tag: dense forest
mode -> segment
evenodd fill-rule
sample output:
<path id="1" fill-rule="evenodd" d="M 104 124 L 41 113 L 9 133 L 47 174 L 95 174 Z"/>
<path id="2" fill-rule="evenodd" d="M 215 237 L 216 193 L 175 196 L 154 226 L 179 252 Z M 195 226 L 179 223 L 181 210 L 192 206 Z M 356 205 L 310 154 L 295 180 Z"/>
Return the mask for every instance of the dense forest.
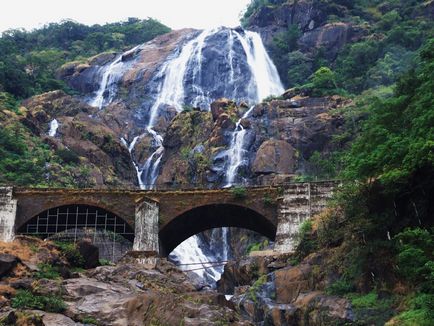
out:
<path id="1" fill-rule="evenodd" d="M 341 276 L 326 290 L 330 294 L 343 296 L 351 300 L 360 325 L 400 325 L 434 325 L 434 226 L 433 222 L 434 172 L 434 25 L 428 9 L 429 1 L 339 0 L 320 0 L 328 12 L 327 23 L 347 21 L 365 29 L 365 36 L 356 42 L 348 44 L 331 59 L 321 47 L 307 53 L 299 50 L 298 43 L 302 33 L 298 25 L 288 25 L 287 31 L 279 34 L 272 40 L 271 53 L 282 77 L 288 86 L 312 96 L 340 94 L 354 99 L 354 106 L 345 109 L 347 133 L 335 139 L 343 145 L 339 151 L 326 156 L 314 155 L 311 159 L 316 168 L 314 177 L 336 177 L 345 181 L 343 188 L 338 192 L 327 213 L 303 225 L 300 231 L 302 240 L 297 250 L 297 263 L 315 252 L 325 252 L 329 255 L 320 274 Z M 243 26 L 249 27 L 257 14 L 266 8 L 271 12 L 288 1 L 253 0 L 242 18 Z"/>
<path id="2" fill-rule="evenodd" d="M 45 92 L 58 89 L 67 90 L 66 85 L 55 77 L 56 70 L 64 63 L 72 61 L 80 61 L 105 51 L 117 51 L 146 42 L 161 34 L 167 33 L 170 29 L 154 19 L 141 20 L 131 17 L 128 21 L 103 25 L 88 26 L 72 21 L 64 21 L 60 23 L 51 23 L 41 28 L 29 32 L 24 30 L 16 29 L 3 32 L 0 41 L 0 93 L 1 97 L 10 103 L 14 101 L 10 96 L 16 99 L 21 99 Z"/>

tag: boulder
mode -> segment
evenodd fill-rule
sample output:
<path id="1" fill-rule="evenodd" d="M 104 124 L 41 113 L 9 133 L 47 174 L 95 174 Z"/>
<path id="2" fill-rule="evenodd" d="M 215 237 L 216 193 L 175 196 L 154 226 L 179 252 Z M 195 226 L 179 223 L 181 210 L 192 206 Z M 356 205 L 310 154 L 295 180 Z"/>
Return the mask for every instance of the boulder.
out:
<path id="1" fill-rule="evenodd" d="M 211 110 L 212 116 L 214 121 L 218 120 L 217 119 L 221 114 L 226 112 L 229 107 L 234 106 L 235 106 L 235 103 L 232 101 L 228 99 L 224 98 L 217 100 L 212 103 L 211 104 Z"/>
<path id="2" fill-rule="evenodd" d="M 252 172 L 256 174 L 269 174 L 273 173 L 286 174 L 290 174 L 294 172 L 296 164 L 295 150 L 290 144 L 285 141 L 281 140 L 276 140 L 272 139 L 262 143 L 257 152 L 252 168 Z"/>
<path id="3" fill-rule="evenodd" d="M 82 325 L 84 324 L 74 322 L 72 319 L 64 315 L 55 313 L 44 313 L 43 317 L 42 318 L 42 322 L 44 326 L 60 326 L 58 325 L 67 326 L 75 326 Z"/>
<path id="4" fill-rule="evenodd" d="M 0 254 L 0 278 L 6 276 L 12 271 L 19 261 L 19 259 L 15 256 L 8 254 Z"/>
<path id="5" fill-rule="evenodd" d="M 48 295 L 61 295 L 61 289 L 60 284 L 57 280 L 45 279 L 41 279 L 32 283 L 32 293 L 39 295 L 47 296 Z"/>
<path id="6" fill-rule="evenodd" d="M 84 259 L 84 267 L 87 269 L 94 268 L 98 266 L 99 264 L 99 251 L 98 247 L 92 244 L 90 240 L 85 239 L 78 242 L 77 245 L 78 250 L 83 257 Z"/>
<path id="7" fill-rule="evenodd" d="M 251 121 L 249 119 L 243 118 L 242 120 L 241 118 L 240 124 L 243 128 L 247 129 L 251 128 Z"/>
<path id="8" fill-rule="evenodd" d="M 282 304 L 293 303 L 299 296 L 300 292 L 309 290 L 309 283 L 308 279 L 311 269 L 308 265 L 299 265 L 301 266 L 290 267 L 278 270 L 275 273 L 276 299 L 276 303 Z"/>
<path id="9" fill-rule="evenodd" d="M 323 326 L 330 325 L 347 325 L 355 321 L 355 317 L 350 303 L 347 299 L 326 295 L 319 291 L 315 291 L 300 295 L 300 296 L 294 303 L 295 306 L 300 309 L 300 319 L 306 321 L 306 325 L 316 325 Z"/>

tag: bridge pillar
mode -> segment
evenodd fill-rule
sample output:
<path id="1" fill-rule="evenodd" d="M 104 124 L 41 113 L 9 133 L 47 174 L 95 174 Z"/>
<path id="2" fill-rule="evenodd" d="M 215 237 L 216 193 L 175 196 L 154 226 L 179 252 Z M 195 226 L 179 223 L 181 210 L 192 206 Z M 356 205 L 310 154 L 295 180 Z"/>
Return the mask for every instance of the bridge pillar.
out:
<path id="1" fill-rule="evenodd" d="M 159 252 L 158 230 L 159 210 L 158 203 L 144 201 L 136 206 L 135 215 L 135 235 L 133 247 L 133 251 L 138 251 Z"/>
<path id="2" fill-rule="evenodd" d="M 313 183 L 309 183 L 291 184 L 286 186 L 280 206 L 278 209 L 278 222 L 276 234 L 275 251 L 286 253 L 294 252 L 299 241 L 298 236 L 301 224 L 306 220 L 319 213 L 326 207 L 327 201 L 332 195 L 333 191 L 336 186 L 336 182 L 317 182 Z"/>
<path id="3" fill-rule="evenodd" d="M 14 237 L 14 229 L 16 216 L 17 204 L 17 200 L 13 199 L 13 187 L 0 187 L 0 241 L 9 242 L 13 241 Z"/>
<path id="4" fill-rule="evenodd" d="M 311 214 L 310 205 L 310 183 L 304 183 L 302 184 L 293 184 L 289 185 L 285 188 L 282 200 L 279 208 L 278 209 L 278 223 L 274 250 L 282 253 L 289 253 L 295 251 L 297 243 L 297 237 L 300 226 L 305 220 L 309 218 Z"/>

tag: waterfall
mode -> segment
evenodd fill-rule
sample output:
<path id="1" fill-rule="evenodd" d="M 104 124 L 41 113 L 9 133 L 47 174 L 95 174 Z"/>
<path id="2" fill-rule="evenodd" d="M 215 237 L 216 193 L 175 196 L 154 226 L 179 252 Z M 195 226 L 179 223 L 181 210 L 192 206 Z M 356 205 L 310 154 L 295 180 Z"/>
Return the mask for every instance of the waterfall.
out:
<path id="1" fill-rule="evenodd" d="M 186 270 L 190 270 L 208 283 L 212 284 L 218 281 L 222 272 L 223 272 L 222 268 L 212 267 L 206 263 L 216 261 L 216 257 L 212 255 L 206 255 L 200 247 L 201 245 L 200 237 L 195 235 L 189 238 L 176 247 L 169 256 L 170 259 L 181 265 L 181 269 Z"/>
<path id="2" fill-rule="evenodd" d="M 117 84 L 124 74 L 130 67 L 130 65 L 122 59 L 126 57 L 135 52 L 142 45 L 139 45 L 127 51 L 122 54 L 117 56 L 112 62 L 106 65 L 101 68 L 102 76 L 99 88 L 95 94 L 95 96 L 89 101 L 89 105 L 97 107 L 101 110 L 105 106 L 111 103 L 115 97 L 117 92 Z"/>
<path id="3" fill-rule="evenodd" d="M 237 171 L 240 166 L 244 163 L 244 155 L 247 151 L 244 147 L 243 149 L 245 136 L 247 131 L 245 129 L 241 124 L 241 120 L 248 118 L 254 106 L 250 106 L 252 107 L 237 121 L 235 129 L 232 135 L 230 146 L 227 152 L 228 162 L 228 166 L 226 174 L 226 182 L 225 187 L 231 187 L 237 175 Z"/>
<path id="4" fill-rule="evenodd" d="M 128 149 L 137 172 L 139 183 L 142 189 L 154 189 L 159 173 L 160 164 L 164 153 L 163 136 L 157 127 L 159 118 L 170 106 L 180 113 L 186 105 L 206 110 L 213 101 L 223 97 L 231 98 L 238 101 L 245 101 L 252 105 L 271 95 L 281 95 L 284 91 L 277 72 L 265 49 L 259 34 L 254 32 L 222 28 L 197 32 L 168 56 L 151 80 L 152 85 L 157 85 L 145 95 L 154 100 L 150 103 L 144 102 L 143 107 L 147 108 L 144 118 L 148 120 L 142 134 L 135 136 L 129 145 L 124 138 L 123 143 Z M 200 237 L 193 236 L 175 248 L 170 257 L 182 264 L 205 262 L 219 260 L 226 260 L 229 256 L 228 227 L 220 230 L 214 230 L 212 234 L 211 247 L 218 247 L 219 253 L 210 254 L 200 248 L 204 245 Z M 117 84 L 129 66 L 123 63 L 121 55 L 110 64 L 103 67 L 100 87 L 91 103 L 100 108 L 114 100 L 116 96 Z M 237 122 L 227 153 L 225 184 L 229 186 L 234 184 L 239 168 L 245 160 L 245 137 L 248 132 L 241 124 L 241 119 L 248 117 L 253 107 Z M 144 164 L 139 164 L 135 158 L 134 151 L 137 141 L 145 136 L 152 136 L 152 152 Z M 214 267 L 195 271 L 199 276 L 208 280 L 217 280 L 222 272 L 223 267 Z M 192 264 L 185 269 L 194 269 Z"/>
<path id="5" fill-rule="evenodd" d="M 265 49 L 259 34 L 250 31 L 246 31 L 243 37 L 237 31 L 233 31 L 241 43 L 247 58 L 247 62 L 252 73 L 252 77 L 250 81 L 250 85 L 254 85 L 256 90 L 254 94 L 250 94 L 251 98 L 251 102 L 256 103 L 271 95 L 280 95 L 285 92 L 276 68 L 269 57 Z M 253 105 L 237 122 L 232 137 L 229 149 L 227 150 L 228 164 L 227 162 L 226 182 L 225 187 L 229 187 L 233 185 L 236 177 L 238 168 L 244 163 L 244 157 L 247 149 L 243 148 L 245 141 L 246 130 L 241 124 L 242 119 L 247 119 L 254 107 Z"/>
<path id="6" fill-rule="evenodd" d="M 48 134 L 51 137 L 55 137 L 59 126 L 58 120 L 54 119 L 50 122 Z"/>
<path id="7" fill-rule="evenodd" d="M 241 36 L 238 32 L 234 31 L 243 48 L 247 58 L 247 62 L 251 71 L 252 75 L 250 82 L 251 89 L 255 89 L 255 93 L 250 93 L 250 99 L 253 103 L 257 103 L 271 95 L 280 95 L 285 92 L 276 68 L 267 53 L 259 34 L 251 31 L 245 31 L 245 35 Z"/>
<path id="8" fill-rule="evenodd" d="M 159 74 L 158 77 L 163 77 L 163 81 L 159 88 L 159 93 L 154 103 L 150 109 L 149 116 L 149 120 L 146 129 L 148 133 L 152 136 L 155 150 L 149 157 L 142 168 L 141 178 L 145 189 L 153 189 L 158 176 L 160 163 L 164 152 L 163 138 L 158 132 L 153 129 L 160 110 L 164 106 L 173 106 L 178 112 L 182 111 L 185 97 L 184 86 L 184 76 L 191 60 L 197 64 L 200 63 L 200 56 L 201 50 L 204 45 L 206 37 L 212 32 L 206 29 L 196 37 L 183 46 L 178 55 L 166 62 Z"/>

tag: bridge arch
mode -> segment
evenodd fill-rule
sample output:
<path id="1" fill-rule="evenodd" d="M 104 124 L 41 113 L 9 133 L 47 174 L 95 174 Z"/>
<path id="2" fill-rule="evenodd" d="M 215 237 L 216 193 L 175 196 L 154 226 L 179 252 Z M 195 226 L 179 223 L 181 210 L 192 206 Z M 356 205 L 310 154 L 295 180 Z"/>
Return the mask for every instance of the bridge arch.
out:
<path id="1" fill-rule="evenodd" d="M 240 205 L 229 203 L 223 203 L 221 204 L 215 204 L 198 206 L 185 211 L 160 228 L 159 234 L 160 248 L 160 254 L 166 256 L 181 243 L 190 237 L 194 235 L 212 228 L 227 227 L 236 227 L 248 229 L 259 233 L 274 241 L 276 233 L 276 225 L 262 214 L 253 209 Z"/>
<path id="2" fill-rule="evenodd" d="M 87 204 L 75 203 L 48 208 L 30 218 L 24 223 L 17 227 L 16 233 L 38 236 L 44 238 L 46 238 L 66 231 L 73 232 L 79 229 L 91 229 L 110 232 L 115 235 L 119 235 L 132 242 L 134 241 L 134 230 L 130 224 L 124 219 L 116 214 L 102 207 L 92 204 Z"/>

